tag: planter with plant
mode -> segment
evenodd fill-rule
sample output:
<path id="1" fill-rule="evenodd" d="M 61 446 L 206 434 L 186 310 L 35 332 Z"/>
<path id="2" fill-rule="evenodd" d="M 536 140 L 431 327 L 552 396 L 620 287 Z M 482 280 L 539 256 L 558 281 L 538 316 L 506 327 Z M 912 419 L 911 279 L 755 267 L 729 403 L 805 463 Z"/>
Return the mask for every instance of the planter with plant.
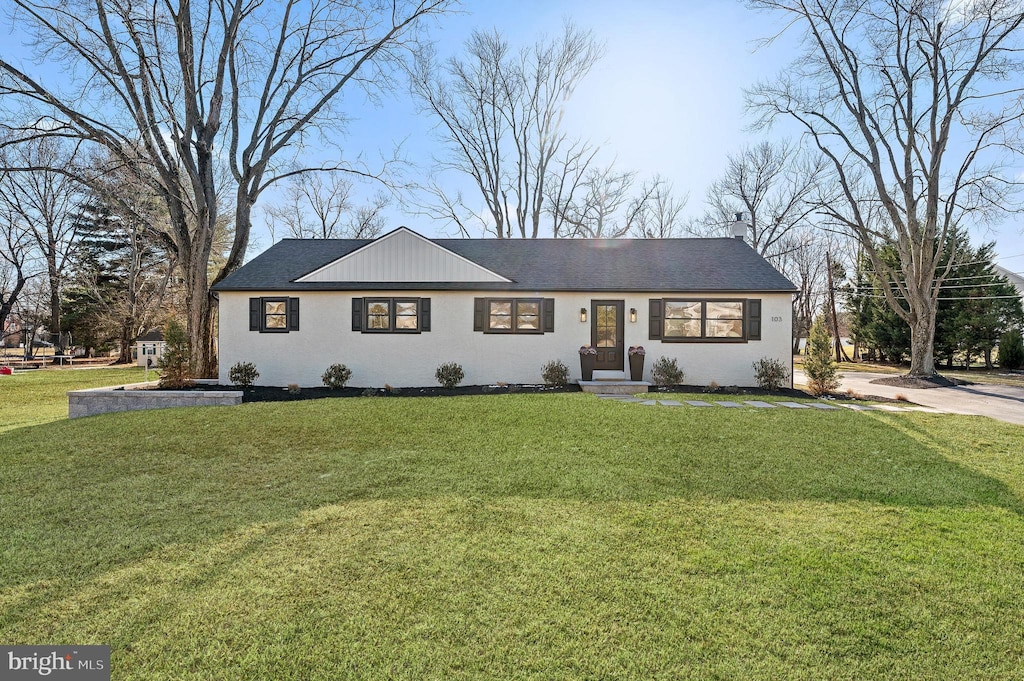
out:
<path id="1" fill-rule="evenodd" d="M 581 369 L 581 379 L 584 381 L 592 381 L 595 367 L 597 351 L 593 346 L 587 345 L 583 345 L 579 350 Z"/>
<path id="2" fill-rule="evenodd" d="M 629 346 L 628 353 L 630 372 L 630 380 L 639 382 L 643 380 L 643 375 L 645 356 L 645 350 L 643 346 Z"/>

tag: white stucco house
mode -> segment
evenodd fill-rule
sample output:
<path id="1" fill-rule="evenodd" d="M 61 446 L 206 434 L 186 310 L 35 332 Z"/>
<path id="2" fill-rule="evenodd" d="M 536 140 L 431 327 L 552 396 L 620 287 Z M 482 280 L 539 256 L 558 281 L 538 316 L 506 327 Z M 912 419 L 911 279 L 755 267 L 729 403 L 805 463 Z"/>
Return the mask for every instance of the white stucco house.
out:
<path id="1" fill-rule="evenodd" d="M 755 385 L 752 363 L 763 357 L 776 358 L 792 370 L 792 295 L 798 289 L 740 238 L 568 240 L 560 239 L 429 239 L 403 226 L 374 240 L 282 240 L 213 287 L 219 298 L 220 382 L 229 384 L 228 371 L 236 362 L 253 362 L 259 371 L 259 384 L 318 386 L 327 367 L 340 362 L 352 369 L 351 386 L 436 386 L 435 369 L 444 362 L 459 362 L 465 371 L 464 385 L 541 382 L 541 366 L 557 358 L 569 366 L 572 380 L 580 378 L 579 347 L 592 344 L 598 352 L 595 368 L 606 376 L 628 375 L 627 347 L 641 345 L 646 349 L 644 380 L 650 380 L 650 365 L 661 356 L 676 358 L 688 384 Z"/>

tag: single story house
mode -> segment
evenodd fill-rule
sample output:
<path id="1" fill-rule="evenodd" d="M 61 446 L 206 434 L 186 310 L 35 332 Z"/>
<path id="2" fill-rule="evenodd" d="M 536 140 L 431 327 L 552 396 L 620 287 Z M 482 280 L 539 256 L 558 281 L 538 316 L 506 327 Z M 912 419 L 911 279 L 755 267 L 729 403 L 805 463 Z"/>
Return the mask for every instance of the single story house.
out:
<path id="1" fill-rule="evenodd" d="M 436 386 L 435 370 L 441 363 L 458 362 L 465 370 L 464 384 L 541 383 L 541 366 L 556 358 L 568 365 L 572 381 L 581 377 L 579 347 L 589 344 L 597 349 L 596 369 L 606 377 L 628 376 L 627 347 L 641 345 L 646 349 L 644 380 L 650 380 L 651 363 L 662 356 L 676 359 L 688 384 L 755 385 L 753 362 L 765 357 L 777 359 L 792 371 L 792 295 L 798 289 L 740 238 L 656 239 L 429 239 L 403 226 L 376 239 L 282 240 L 218 283 L 220 381 L 227 384 L 230 367 L 242 361 L 256 364 L 260 385 L 318 386 L 327 367 L 340 362 L 353 370 L 350 385 L 364 387 Z"/>

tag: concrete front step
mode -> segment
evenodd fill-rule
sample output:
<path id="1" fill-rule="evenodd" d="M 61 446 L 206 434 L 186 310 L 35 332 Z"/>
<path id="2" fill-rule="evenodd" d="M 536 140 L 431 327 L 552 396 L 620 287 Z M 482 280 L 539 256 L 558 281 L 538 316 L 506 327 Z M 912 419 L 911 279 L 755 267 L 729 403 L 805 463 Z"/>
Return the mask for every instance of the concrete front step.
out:
<path id="1" fill-rule="evenodd" d="M 639 381 L 619 380 L 601 379 L 603 380 L 584 381 L 579 379 L 578 383 L 584 392 L 602 394 L 612 394 L 629 395 L 648 392 L 650 386 L 650 382 Z"/>

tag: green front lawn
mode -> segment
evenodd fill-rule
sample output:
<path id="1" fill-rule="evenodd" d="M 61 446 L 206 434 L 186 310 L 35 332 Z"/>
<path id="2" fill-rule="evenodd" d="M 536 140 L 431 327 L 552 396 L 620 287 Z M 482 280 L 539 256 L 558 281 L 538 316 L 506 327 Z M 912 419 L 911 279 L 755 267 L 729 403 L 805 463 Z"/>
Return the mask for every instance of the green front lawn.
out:
<path id="1" fill-rule="evenodd" d="M 67 391 L 138 382 L 143 380 L 145 369 L 137 367 L 119 367 L 92 369 L 40 369 L 18 372 L 10 376 L 0 376 L 0 433 L 30 425 L 36 425 L 66 418 L 68 413 Z M 159 376 L 155 371 L 149 371 L 149 377 L 154 380 Z"/>
<path id="2" fill-rule="evenodd" d="M 463 678 L 1012 679 L 1024 668 L 1024 495 L 1023 428 L 978 417 L 838 411 L 668 408 L 615 403 L 580 394 L 417 399 L 349 399 L 106 415 L 12 430 L 0 438 L 0 640 L 15 643 L 104 643 L 112 646 L 114 679 L 438 679 Z"/>

